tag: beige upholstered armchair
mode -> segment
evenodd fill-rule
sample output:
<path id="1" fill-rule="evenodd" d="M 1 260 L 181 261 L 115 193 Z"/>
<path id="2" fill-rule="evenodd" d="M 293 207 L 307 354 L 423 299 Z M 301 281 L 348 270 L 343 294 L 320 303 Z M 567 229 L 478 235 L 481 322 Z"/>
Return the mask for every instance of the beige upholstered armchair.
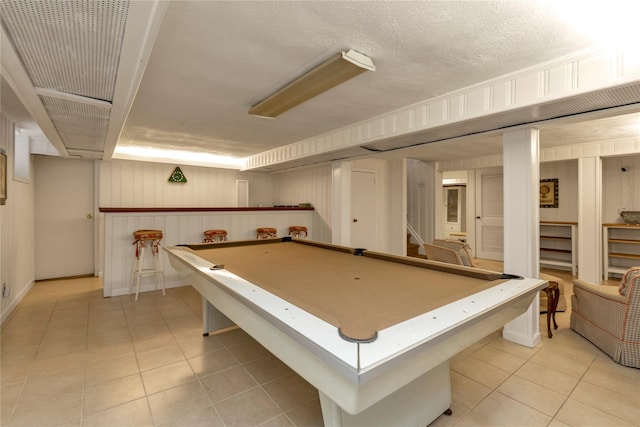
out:
<path id="1" fill-rule="evenodd" d="M 571 328 L 594 344 L 620 364 L 631 367 L 640 368 L 640 267 L 633 267 L 625 273 L 619 287 L 611 286 L 602 286 L 579 280 L 574 280 L 572 299 Z"/>
<path id="2" fill-rule="evenodd" d="M 474 266 L 473 261 L 473 256 L 470 248 L 468 244 L 459 241 L 440 239 L 436 239 L 430 244 L 424 244 L 425 253 L 428 259 L 431 260 L 444 262 L 466 266 Z"/>
<path id="3" fill-rule="evenodd" d="M 432 244 L 423 244 L 427 259 L 437 261 L 465 266 L 476 267 L 470 246 L 466 243 L 455 240 L 434 239 Z M 556 310 L 560 312 L 566 311 L 566 305 L 564 289 L 564 284 L 562 280 L 551 275 L 540 273 L 539 278 L 549 281 L 557 283 L 560 294 L 558 305 Z M 546 312 L 548 308 L 547 294 L 544 292 L 540 292 L 540 308 L 541 312 Z"/>

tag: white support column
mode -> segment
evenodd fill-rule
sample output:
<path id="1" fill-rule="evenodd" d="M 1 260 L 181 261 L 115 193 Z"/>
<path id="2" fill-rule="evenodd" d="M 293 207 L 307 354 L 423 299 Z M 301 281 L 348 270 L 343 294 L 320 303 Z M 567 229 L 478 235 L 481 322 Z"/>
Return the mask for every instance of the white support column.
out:
<path id="1" fill-rule="evenodd" d="M 601 207 L 602 193 L 602 163 L 600 157 L 578 158 L 578 225 L 577 229 L 579 247 L 578 254 L 578 278 L 594 283 L 599 283 L 602 279 L 602 211 Z"/>
<path id="2" fill-rule="evenodd" d="M 443 172 L 436 170 L 434 176 L 435 180 L 433 184 L 433 193 L 432 206 L 435 206 L 435 210 L 433 216 L 434 219 L 433 238 L 432 240 L 426 240 L 428 244 L 434 239 L 439 238 L 444 238 L 445 235 L 444 230 L 444 214 L 443 191 Z"/>
<path id="3" fill-rule="evenodd" d="M 352 168 L 351 162 L 347 161 L 332 163 L 332 212 L 331 227 L 332 243 L 347 246 L 351 245 L 351 174 Z"/>
<path id="4" fill-rule="evenodd" d="M 539 133 L 537 129 L 527 128 L 520 130 L 505 132 L 503 136 L 504 222 L 504 272 L 537 278 L 539 274 Z M 535 298 L 527 312 L 505 325 L 502 336 L 508 340 L 533 348 L 540 342 L 539 321 L 539 298 Z"/>
<path id="5" fill-rule="evenodd" d="M 388 194 L 388 234 L 386 251 L 393 254 L 406 256 L 407 246 L 407 228 L 406 224 L 407 220 L 407 159 L 395 159 L 388 161 L 389 165 L 389 174 L 388 181 L 389 185 Z"/>
<path id="6" fill-rule="evenodd" d="M 437 223 L 442 223 L 441 227 L 443 227 L 443 217 L 441 208 L 439 215 L 436 201 L 439 193 L 440 200 L 442 200 L 442 173 L 436 170 L 436 164 L 433 162 L 424 162 L 424 194 L 423 196 L 424 204 L 422 208 L 425 213 L 422 228 L 422 236 L 425 242 L 431 242 L 435 239 Z M 436 206 L 436 211 L 431 207 Z M 440 189 L 438 194 L 438 185 Z"/>

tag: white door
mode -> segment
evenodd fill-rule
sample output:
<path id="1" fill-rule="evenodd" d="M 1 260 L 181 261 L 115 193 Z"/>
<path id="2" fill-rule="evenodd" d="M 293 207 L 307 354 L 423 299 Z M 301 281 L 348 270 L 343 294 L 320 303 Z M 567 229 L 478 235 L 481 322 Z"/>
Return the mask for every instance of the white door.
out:
<path id="1" fill-rule="evenodd" d="M 34 156 L 35 222 L 35 280 L 89 275 L 94 275 L 94 162 L 89 160 L 64 159 L 48 156 Z"/>
<path id="2" fill-rule="evenodd" d="M 352 212 L 351 243 L 352 247 L 371 249 L 375 250 L 376 246 L 375 242 L 376 230 L 376 193 L 375 186 L 376 176 L 374 172 L 360 171 L 352 171 L 351 212 Z"/>
<path id="3" fill-rule="evenodd" d="M 502 261 L 504 244 L 503 239 L 503 172 L 501 168 L 476 169 L 476 257 L 486 259 Z"/>

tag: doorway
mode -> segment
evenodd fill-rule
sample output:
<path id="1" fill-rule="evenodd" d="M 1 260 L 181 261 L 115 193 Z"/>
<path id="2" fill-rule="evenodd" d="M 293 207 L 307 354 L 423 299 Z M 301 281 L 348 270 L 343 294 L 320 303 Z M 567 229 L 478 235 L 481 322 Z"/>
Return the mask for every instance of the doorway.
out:
<path id="1" fill-rule="evenodd" d="M 93 160 L 65 159 L 49 156 L 34 156 L 35 227 L 35 280 L 92 275 L 95 273 L 94 260 L 94 164 Z"/>
<path id="2" fill-rule="evenodd" d="M 503 238 L 503 172 L 501 167 L 496 168 L 476 169 L 476 199 L 475 212 L 476 218 L 475 222 L 476 240 L 476 257 L 493 260 L 503 261 L 503 249 L 504 245 Z"/>
<path id="3" fill-rule="evenodd" d="M 353 170 L 351 176 L 352 176 L 351 183 L 352 188 L 351 195 L 351 211 L 352 215 L 351 232 L 351 246 L 373 250 L 376 250 L 376 221 L 377 217 L 376 188 L 376 173 L 372 171 L 359 171 Z"/>

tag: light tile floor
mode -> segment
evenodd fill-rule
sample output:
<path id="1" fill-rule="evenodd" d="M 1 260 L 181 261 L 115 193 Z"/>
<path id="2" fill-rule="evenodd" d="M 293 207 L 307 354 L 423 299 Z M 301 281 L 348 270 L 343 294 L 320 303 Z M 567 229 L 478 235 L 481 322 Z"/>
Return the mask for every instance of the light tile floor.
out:
<path id="1" fill-rule="evenodd" d="M 0 425 L 10 426 L 321 426 L 322 420 L 317 392 L 313 388 L 241 330 L 234 330 L 205 338 L 201 336 L 200 295 L 190 287 L 168 289 L 165 298 L 159 292 L 143 293 L 137 303 L 129 297 L 102 298 L 101 281 L 91 278 L 37 283 L 2 327 L 1 366 Z M 559 328 L 551 340 L 543 333 L 541 344 L 532 349 L 503 340 L 498 330 L 450 360 L 453 393 L 452 416 L 440 416 L 432 426 L 611 426 L 640 425 L 640 370 L 618 365 L 592 345 L 569 329 L 569 312 L 558 313 Z M 540 330 L 546 331 L 546 317 L 541 315 Z"/>

